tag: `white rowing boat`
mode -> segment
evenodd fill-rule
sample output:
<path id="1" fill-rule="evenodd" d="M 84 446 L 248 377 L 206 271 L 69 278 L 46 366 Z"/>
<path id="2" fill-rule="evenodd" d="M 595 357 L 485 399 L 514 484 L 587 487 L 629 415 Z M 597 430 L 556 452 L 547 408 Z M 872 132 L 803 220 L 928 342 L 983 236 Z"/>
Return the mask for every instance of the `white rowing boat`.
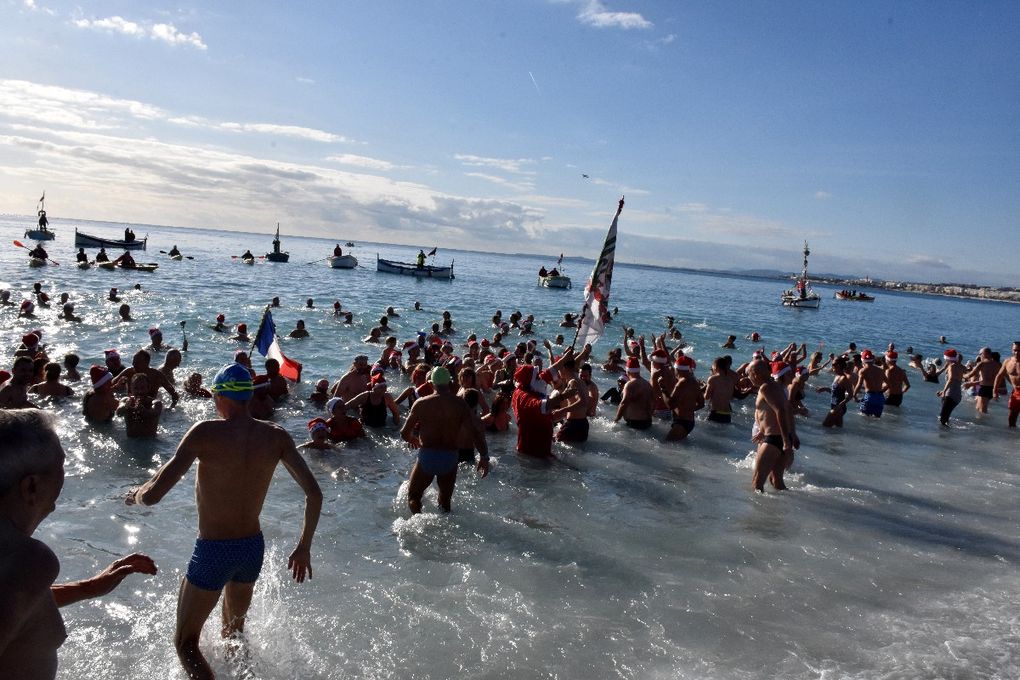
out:
<path id="1" fill-rule="evenodd" d="M 358 261 L 356 257 L 349 255 L 332 256 L 327 258 L 327 262 L 331 268 L 340 269 L 352 269 L 358 266 Z"/>
<path id="2" fill-rule="evenodd" d="M 423 265 L 420 267 L 413 263 L 405 263 L 387 260 L 377 257 L 377 272 L 411 276 L 419 278 L 431 278 L 449 280 L 455 278 L 453 272 L 453 263 L 449 266 L 444 267 L 438 266 Z"/>
<path id="3" fill-rule="evenodd" d="M 557 275 L 559 276 L 539 276 L 539 284 L 544 287 L 553 288 L 568 289 L 572 287 L 570 276 Z"/>

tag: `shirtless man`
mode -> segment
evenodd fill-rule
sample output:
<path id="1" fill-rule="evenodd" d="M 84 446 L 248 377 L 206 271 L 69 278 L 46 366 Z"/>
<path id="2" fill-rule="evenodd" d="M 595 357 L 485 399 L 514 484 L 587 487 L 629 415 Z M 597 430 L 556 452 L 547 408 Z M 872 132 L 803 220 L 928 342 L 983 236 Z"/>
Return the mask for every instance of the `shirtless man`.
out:
<path id="1" fill-rule="evenodd" d="M 735 373 L 728 368 L 728 363 L 725 357 L 717 357 L 712 364 L 712 373 L 706 382 L 704 395 L 704 399 L 709 405 L 710 409 L 708 421 L 726 424 L 731 423 L 732 413 L 732 407 L 731 402 L 737 386 L 737 378 Z"/>
<path id="2" fill-rule="evenodd" d="M 592 365 L 585 363 L 581 366 L 580 375 L 580 380 L 585 390 L 587 390 L 588 404 L 589 404 L 587 415 L 589 418 L 597 416 L 600 393 L 597 385 L 592 378 Z"/>
<path id="3" fill-rule="evenodd" d="M 148 376 L 144 373 L 137 373 L 131 378 L 129 396 L 123 400 L 115 413 L 125 418 L 126 433 L 129 438 L 151 438 L 157 436 L 158 423 L 163 407 L 162 402 L 153 400 L 149 389 Z"/>
<path id="4" fill-rule="evenodd" d="M 247 330 L 247 326 L 245 323 L 237 324 L 236 331 L 236 335 L 230 339 L 239 342 L 247 343 L 251 342 L 251 338 L 248 335 Z"/>
<path id="5" fill-rule="evenodd" d="M 332 396 L 341 398 L 344 402 L 348 402 L 367 389 L 370 377 L 370 368 L 367 355 L 358 355 L 354 359 L 348 372 L 335 383 L 331 390 Z"/>
<path id="6" fill-rule="evenodd" d="M 56 363 L 51 362 L 46 364 L 45 369 L 45 381 L 33 385 L 28 391 L 32 394 L 46 397 L 59 398 L 68 397 L 73 395 L 73 390 L 67 385 L 60 382 L 61 366 Z"/>
<path id="7" fill-rule="evenodd" d="M 179 398 L 179 394 L 173 384 L 158 370 L 150 366 L 151 356 L 147 350 L 143 349 L 135 353 L 132 360 L 132 366 L 126 369 L 118 375 L 114 382 L 114 390 L 123 385 L 130 385 L 133 376 L 138 373 L 143 373 L 147 375 L 149 396 L 154 399 L 158 396 L 159 389 L 163 388 L 171 397 L 171 407 L 175 406 Z"/>
<path id="8" fill-rule="evenodd" d="M 976 410 L 980 413 L 988 413 L 988 403 L 995 395 L 994 386 L 1001 367 L 1000 363 L 994 359 L 990 347 L 985 347 L 980 350 L 978 363 L 964 377 L 965 381 L 974 380 L 978 382 L 978 391 L 975 403 Z"/>
<path id="9" fill-rule="evenodd" d="M 11 371 L 11 378 L 0 387 L 0 409 L 36 408 L 36 405 L 30 402 L 27 395 L 34 375 L 34 363 L 31 357 L 25 356 L 19 356 L 14 360 Z"/>
<path id="10" fill-rule="evenodd" d="M 758 445 L 752 481 L 753 490 L 762 492 L 767 478 L 776 490 L 786 490 L 782 475 L 793 463 L 794 449 L 800 447 L 795 431 L 794 418 L 788 403 L 785 390 L 782 385 L 771 380 L 769 363 L 756 359 L 748 366 L 747 373 L 757 391 L 755 406 L 755 424 L 758 430 L 753 439 Z"/>
<path id="11" fill-rule="evenodd" d="M 670 367 L 670 354 L 663 348 L 659 347 L 652 352 L 645 364 L 650 368 L 650 376 L 649 381 L 652 387 L 653 401 L 653 414 L 656 418 L 667 419 L 672 418 L 672 410 L 669 405 L 669 400 L 677 381 L 678 376 Z M 686 365 L 684 355 L 680 352 L 674 370 L 681 364 Z"/>
<path id="12" fill-rule="evenodd" d="M 623 388 L 621 401 L 618 407 L 614 422 L 618 422 L 623 418 L 628 427 L 639 430 L 644 430 L 650 428 L 652 424 L 653 396 L 651 384 L 640 375 L 640 360 L 636 357 L 630 357 L 627 361 L 627 371 L 628 381 Z"/>
<path id="13" fill-rule="evenodd" d="M 299 583 L 312 576 L 310 549 L 322 505 L 322 492 L 290 436 L 280 426 L 254 420 L 246 409 L 253 390 L 248 369 L 233 363 L 221 369 L 213 381 L 214 403 L 220 418 L 198 422 L 185 435 L 172 458 L 146 483 L 128 493 L 127 504 L 155 505 L 181 480 L 195 461 L 199 461 L 195 489 L 198 506 L 198 540 L 178 596 L 175 646 L 187 676 L 197 679 L 213 678 L 213 672 L 198 647 L 202 628 L 224 590 L 222 637 L 241 636 L 257 578 L 262 568 L 264 545 L 259 516 L 277 465 L 281 462 L 306 495 L 304 517 L 300 540 L 288 560 L 288 568 Z"/>
<path id="14" fill-rule="evenodd" d="M 937 373 L 945 373 L 945 384 L 942 390 L 935 393 L 943 400 L 939 418 L 941 424 L 945 427 L 949 427 L 948 421 L 952 412 L 962 399 L 962 383 L 964 370 L 960 363 L 960 356 L 956 349 L 950 348 L 944 351 L 943 357 L 945 364 Z"/>
<path id="15" fill-rule="evenodd" d="M 306 338 L 310 335 L 305 327 L 305 322 L 302 320 L 297 320 L 295 329 L 290 332 L 289 337 L 297 339 Z"/>
<path id="16" fill-rule="evenodd" d="M 591 400 L 589 387 L 578 377 L 575 359 L 571 358 L 558 363 L 557 369 L 561 376 L 566 389 L 577 393 L 559 408 L 554 417 L 567 417 L 556 434 L 556 440 L 563 442 L 584 442 L 588 440 L 589 428 L 588 416 Z"/>
<path id="17" fill-rule="evenodd" d="M 705 406 L 705 400 L 698 382 L 692 374 L 692 368 L 693 360 L 688 357 L 680 357 L 677 362 L 677 381 L 668 398 L 668 402 L 672 412 L 672 425 L 664 441 L 680 441 L 686 438 L 693 430 L 696 424 L 695 412 Z"/>
<path id="18" fill-rule="evenodd" d="M 154 352 L 163 352 L 170 349 L 170 347 L 164 344 L 162 331 L 158 328 L 149 328 L 148 333 L 150 337 L 150 343 L 144 348 L 151 353 Z"/>
<path id="19" fill-rule="evenodd" d="M 886 396 L 885 403 L 889 406 L 900 406 L 902 403 L 903 396 L 910 388 L 910 383 L 905 370 L 897 366 L 898 354 L 895 350 L 888 350 L 885 355 L 885 390 Z"/>
<path id="20" fill-rule="evenodd" d="M 996 377 L 993 389 L 994 399 L 999 400 L 998 390 L 1008 378 L 1012 391 L 1008 404 L 1008 426 L 1014 429 L 1017 425 L 1017 420 L 1020 413 L 1020 341 L 1014 341 L 1012 345 L 1012 352 L 1010 357 L 1005 361 Z"/>
<path id="21" fill-rule="evenodd" d="M 289 392 L 289 388 L 286 380 L 280 373 L 280 367 L 279 362 L 275 359 L 267 359 L 264 364 L 266 372 L 264 375 L 255 377 L 254 383 L 257 385 L 262 382 L 269 382 L 268 391 L 274 402 L 278 403 L 288 396 Z"/>
<path id="22" fill-rule="evenodd" d="M 110 592 L 132 573 L 156 574 L 156 566 L 149 557 L 138 554 L 119 559 L 94 577 L 77 582 L 54 584 L 60 568 L 58 558 L 45 544 L 31 537 L 37 527 L 55 508 L 64 480 L 64 453 L 48 416 L 38 410 L 0 411 L 0 577 L 0 673 L 0 677 L 23 680 L 50 680 L 56 676 L 58 660 L 57 651 L 67 636 L 58 608 L 83 600 L 102 596 Z"/>
<path id="23" fill-rule="evenodd" d="M 157 370 L 164 375 L 171 384 L 176 385 L 176 380 L 174 374 L 174 370 L 180 366 L 182 361 L 182 355 L 179 349 L 170 349 L 167 353 L 163 364 Z"/>
<path id="24" fill-rule="evenodd" d="M 118 407 L 119 403 L 112 386 L 113 374 L 103 366 L 93 365 L 90 370 L 90 378 L 92 382 L 92 389 L 84 395 L 82 402 L 83 413 L 86 419 L 94 423 L 108 422 L 112 420 Z"/>
<path id="25" fill-rule="evenodd" d="M 884 385 L 885 381 L 885 375 L 881 368 L 876 366 L 874 356 L 871 350 L 865 348 L 860 355 L 864 366 L 859 372 L 852 394 L 856 401 L 861 389 L 865 389 L 866 393 L 863 400 L 860 400 L 860 412 L 865 415 L 880 418 L 883 412 L 885 403 Z"/>
<path id="26" fill-rule="evenodd" d="M 452 377 L 444 367 L 436 367 L 430 374 L 429 379 L 436 392 L 414 402 L 401 430 L 401 435 L 411 448 L 418 450 L 417 459 L 410 474 L 408 489 L 408 507 L 414 515 L 421 512 L 423 494 L 435 478 L 439 489 L 438 505 L 444 511 L 449 512 L 458 468 L 458 441 L 463 430 L 471 430 L 475 447 L 480 455 L 475 468 L 482 477 L 488 476 L 489 468 L 489 455 L 484 433 L 464 400 L 456 396 L 451 389 Z"/>

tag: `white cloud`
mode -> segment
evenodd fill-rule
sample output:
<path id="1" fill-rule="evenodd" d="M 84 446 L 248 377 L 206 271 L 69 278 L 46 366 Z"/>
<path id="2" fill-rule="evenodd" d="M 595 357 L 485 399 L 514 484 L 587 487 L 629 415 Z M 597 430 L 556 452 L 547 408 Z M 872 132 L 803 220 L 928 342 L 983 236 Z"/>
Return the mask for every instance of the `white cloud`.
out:
<path id="1" fill-rule="evenodd" d="M 393 163 L 383 160 L 352 154 L 343 154 L 327 157 L 326 160 L 335 162 L 346 165 L 381 171 L 388 171 L 396 167 Z"/>
<path id="2" fill-rule="evenodd" d="M 207 49 L 200 35 L 197 32 L 187 33 L 180 32 L 173 24 L 157 23 L 152 26 L 150 30 L 150 34 L 153 39 L 159 40 L 173 46 L 182 45 L 189 45 L 203 51 Z"/>
<path id="3" fill-rule="evenodd" d="M 314 79 L 306 77 L 298 76 L 295 80 L 299 83 L 307 85 L 313 85 L 317 83 Z"/>
<path id="4" fill-rule="evenodd" d="M 531 191 L 535 188 L 532 182 L 515 182 L 502 177 L 478 172 L 469 172 L 464 174 L 464 176 L 477 178 L 515 190 L 520 191 Z"/>
<path id="5" fill-rule="evenodd" d="M 454 158 L 466 166 L 475 167 L 486 167 L 516 174 L 528 175 L 535 174 L 534 171 L 525 170 L 522 166 L 536 163 L 533 159 L 522 158 L 520 159 L 506 159 L 486 157 L 464 154 L 455 154 Z"/>
<path id="6" fill-rule="evenodd" d="M 160 41 L 172 46 L 190 46 L 203 51 L 208 48 L 197 32 L 187 33 L 179 31 L 173 24 L 165 23 L 157 23 L 145 25 L 116 16 L 98 19 L 88 19 L 84 18 L 73 20 L 73 25 L 81 29 L 96 30 L 117 33 L 137 38 L 149 37 L 154 40 Z"/>
<path id="7" fill-rule="evenodd" d="M 600 0 L 588 0 L 578 15 L 578 19 L 584 24 L 598 28 L 643 29 L 651 28 L 654 24 L 643 17 L 640 13 L 630 12 L 617 12 L 609 11 Z"/>
<path id="8" fill-rule="evenodd" d="M 324 143 L 348 143 L 354 141 L 342 135 L 307 127 L 270 123 L 247 123 L 211 120 L 198 116 L 175 116 L 160 108 L 129 99 L 116 99 L 92 92 L 15 80 L 0 80 L 0 117 L 20 121 L 28 121 L 88 130 L 126 128 L 150 121 L 164 121 L 177 126 L 295 138 Z"/>
<path id="9" fill-rule="evenodd" d="M 831 198 L 832 194 L 826 191 L 820 190 L 813 195 L 818 200 L 826 200 Z"/>

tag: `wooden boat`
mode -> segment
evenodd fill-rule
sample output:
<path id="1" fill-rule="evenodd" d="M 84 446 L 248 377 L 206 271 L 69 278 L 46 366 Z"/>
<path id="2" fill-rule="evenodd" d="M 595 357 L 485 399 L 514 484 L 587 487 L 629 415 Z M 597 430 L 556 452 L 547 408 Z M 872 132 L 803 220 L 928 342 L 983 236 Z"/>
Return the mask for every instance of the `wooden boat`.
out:
<path id="1" fill-rule="evenodd" d="M 29 267 L 40 267 L 45 266 L 48 264 L 46 259 L 42 258 L 33 257 L 29 257 Z"/>
<path id="2" fill-rule="evenodd" d="M 420 267 L 413 263 L 406 263 L 387 260 L 379 258 L 377 253 L 377 272 L 411 276 L 419 278 L 433 278 L 437 279 L 450 280 L 454 279 L 453 266 L 453 261 L 449 267 L 444 267 L 424 265 Z"/>
<path id="3" fill-rule="evenodd" d="M 794 288 L 783 292 L 781 298 L 782 306 L 819 309 L 821 298 L 811 287 L 808 278 L 808 257 L 810 253 L 807 242 L 805 240 L 803 254 L 804 255 L 802 272 Z"/>
<path id="4" fill-rule="evenodd" d="M 539 276 L 539 285 L 549 288 L 553 288 L 568 289 L 572 287 L 571 279 L 567 276 L 560 275 L 556 276 Z"/>
<path id="5" fill-rule="evenodd" d="M 331 268 L 342 269 L 352 269 L 358 266 L 358 261 L 356 257 L 349 255 L 333 256 L 327 258 L 327 262 Z"/>
<path id="6" fill-rule="evenodd" d="M 29 239 L 38 241 L 51 240 L 55 239 L 55 233 L 48 228 L 48 220 L 45 209 L 45 193 L 44 193 L 37 206 L 38 224 L 38 228 L 30 229 L 26 230 L 24 236 Z"/>
<path id="7" fill-rule="evenodd" d="M 128 241 L 113 239 L 106 239 L 79 232 L 76 228 L 75 233 L 75 247 L 97 248 L 102 247 L 115 249 L 134 250 L 146 250 L 147 236 L 141 240 Z"/>
<path id="8" fill-rule="evenodd" d="M 39 241 L 55 239 L 55 232 L 48 229 L 29 229 L 25 231 L 24 237 L 29 239 Z"/>
<path id="9" fill-rule="evenodd" d="M 279 232 L 280 230 L 278 222 L 275 237 L 273 241 L 273 251 L 265 256 L 268 261 L 285 263 L 289 261 L 289 253 L 281 250 L 281 244 Z"/>
<path id="10" fill-rule="evenodd" d="M 840 300 L 850 301 L 873 302 L 875 298 L 864 293 L 850 293 L 842 291 L 834 292 L 834 298 Z"/>

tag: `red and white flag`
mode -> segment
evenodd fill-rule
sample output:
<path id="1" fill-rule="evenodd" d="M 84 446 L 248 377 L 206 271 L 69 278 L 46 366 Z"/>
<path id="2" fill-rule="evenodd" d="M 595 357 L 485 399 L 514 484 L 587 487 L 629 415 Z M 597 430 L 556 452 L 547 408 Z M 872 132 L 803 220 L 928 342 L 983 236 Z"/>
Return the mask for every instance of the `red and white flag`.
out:
<path id="1" fill-rule="evenodd" d="M 608 308 L 617 236 L 618 219 L 624 205 L 624 199 L 621 198 L 614 218 L 610 226 L 600 255 L 596 262 L 584 292 L 584 304 L 581 314 L 581 319 L 575 343 L 580 342 L 581 346 L 595 342 L 603 335 L 605 328 L 605 321 L 608 316 Z"/>

